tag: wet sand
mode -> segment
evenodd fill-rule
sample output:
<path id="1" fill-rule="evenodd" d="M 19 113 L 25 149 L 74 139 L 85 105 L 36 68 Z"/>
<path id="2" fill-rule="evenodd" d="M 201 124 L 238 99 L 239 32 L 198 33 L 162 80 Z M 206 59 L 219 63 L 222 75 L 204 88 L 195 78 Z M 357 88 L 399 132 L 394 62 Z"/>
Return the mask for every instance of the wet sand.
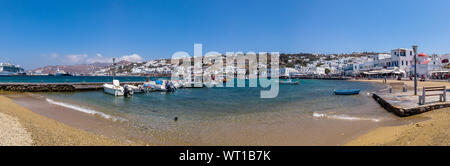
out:
<path id="1" fill-rule="evenodd" d="M 57 146 L 64 145 L 139 145 L 139 143 L 116 138 L 109 137 L 104 135 L 102 135 L 76 128 L 66 124 L 44 116 L 37 113 L 33 112 L 26 108 L 17 104 L 11 99 L 2 94 L 0 97 L 0 113 L 4 114 L 17 120 L 24 129 L 31 135 L 32 143 L 31 145 Z M 15 145 L 11 143 L 6 145 Z M 7 94 L 9 96 L 13 94 Z M 47 114 L 50 115 L 51 113 Z M 10 125 L 7 126 L 11 127 Z"/>
<path id="2" fill-rule="evenodd" d="M 413 123 L 405 125 L 388 127 L 381 127 L 367 133 L 347 143 L 346 145 L 397 145 L 402 146 L 409 145 L 413 146 L 428 145 L 439 145 L 446 146 L 450 145 L 450 108 L 445 108 L 436 110 L 409 117 L 406 119 L 412 119 L 425 118 L 429 120 Z M 426 82 L 418 82 L 418 87 L 427 86 L 444 86 L 450 87 L 450 82 L 432 82 L 428 81 Z M 388 80 L 387 83 L 403 82 L 409 87 L 414 87 L 414 81 L 406 81 Z M 365 82 L 382 83 L 383 80 L 355 80 Z"/>

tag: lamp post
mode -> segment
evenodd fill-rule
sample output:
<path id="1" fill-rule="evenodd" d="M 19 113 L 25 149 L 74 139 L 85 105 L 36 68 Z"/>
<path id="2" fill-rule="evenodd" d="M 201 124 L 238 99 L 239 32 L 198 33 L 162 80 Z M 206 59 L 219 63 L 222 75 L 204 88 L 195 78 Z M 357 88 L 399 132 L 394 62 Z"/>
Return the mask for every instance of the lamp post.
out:
<path id="1" fill-rule="evenodd" d="M 114 68 L 113 73 L 113 80 L 116 75 L 116 71 L 115 73 L 116 67 L 116 63 L 115 62 L 116 58 L 112 58 Z"/>
<path id="2" fill-rule="evenodd" d="M 416 72 L 417 68 L 417 50 L 418 46 L 416 45 L 411 46 L 413 47 L 414 57 L 414 95 L 417 95 L 417 70 Z"/>

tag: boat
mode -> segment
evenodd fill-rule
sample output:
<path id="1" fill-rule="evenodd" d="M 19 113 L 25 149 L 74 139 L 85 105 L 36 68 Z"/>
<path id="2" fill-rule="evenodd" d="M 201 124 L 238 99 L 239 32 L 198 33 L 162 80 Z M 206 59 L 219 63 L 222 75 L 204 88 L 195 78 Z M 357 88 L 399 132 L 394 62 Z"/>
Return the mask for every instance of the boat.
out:
<path id="1" fill-rule="evenodd" d="M 334 93 L 337 95 L 354 95 L 359 94 L 360 90 L 361 89 L 351 89 L 347 90 L 334 90 Z"/>
<path id="2" fill-rule="evenodd" d="M 144 82 L 144 84 L 142 86 L 147 92 L 156 91 L 156 85 L 155 81 L 146 81 L 148 82 Z"/>
<path id="3" fill-rule="evenodd" d="M 155 83 L 155 90 L 158 91 L 167 91 L 166 86 L 164 82 L 165 81 L 160 80 L 156 80 Z"/>
<path id="4" fill-rule="evenodd" d="M 125 94 L 125 90 L 121 85 L 120 87 L 120 83 L 119 80 L 113 80 L 113 84 L 105 84 L 103 85 L 104 91 L 105 93 L 117 96 L 123 96 Z"/>
<path id="5" fill-rule="evenodd" d="M 135 92 L 136 94 L 145 93 L 149 91 L 147 89 L 142 86 L 144 85 L 133 86 L 135 85 L 128 85 L 128 84 L 124 86 L 125 90 L 127 88 L 131 88 L 134 95 Z"/>
<path id="6" fill-rule="evenodd" d="M 167 92 L 175 92 L 176 88 L 172 82 L 167 81 L 167 83 L 165 85 L 165 89 L 167 89 Z"/>
<path id="7" fill-rule="evenodd" d="M 291 85 L 299 85 L 300 83 L 300 81 L 299 80 L 295 81 L 294 81 L 290 79 L 288 80 L 284 81 L 286 80 L 280 80 L 279 82 L 280 84 Z"/>
<path id="8" fill-rule="evenodd" d="M 23 68 L 18 65 L 16 65 L 8 63 L 0 63 L 0 76 L 6 76 L 19 75 L 23 75 L 21 74 L 25 73 Z"/>
<path id="9" fill-rule="evenodd" d="M 180 80 L 171 80 L 171 81 L 176 89 L 183 88 L 184 87 L 184 83 Z"/>
<path id="10" fill-rule="evenodd" d="M 133 96 L 134 92 L 135 89 L 133 88 L 134 86 L 126 84 L 123 88 L 124 88 L 124 96 L 127 97 Z"/>
<path id="11" fill-rule="evenodd" d="M 55 72 L 54 76 L 71 76 L 73 75 L 69 73 L 64 71 L 65 70 L 60 70 L 58 66 L 56 73 Z"/>

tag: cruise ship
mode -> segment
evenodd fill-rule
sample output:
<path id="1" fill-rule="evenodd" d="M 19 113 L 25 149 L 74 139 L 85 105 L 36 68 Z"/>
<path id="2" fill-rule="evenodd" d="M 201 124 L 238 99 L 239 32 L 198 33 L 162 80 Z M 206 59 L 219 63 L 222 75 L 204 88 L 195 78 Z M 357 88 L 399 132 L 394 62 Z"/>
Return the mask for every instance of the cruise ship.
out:
<path id="1" fill-rule="evenodd" d="M 0 76 L 7 76 L 16 75 L 20 75 L 24 74 L 24 69 L 18 65 L 16 65 L 8 63 L 1 63 L 0 61 Z"/>

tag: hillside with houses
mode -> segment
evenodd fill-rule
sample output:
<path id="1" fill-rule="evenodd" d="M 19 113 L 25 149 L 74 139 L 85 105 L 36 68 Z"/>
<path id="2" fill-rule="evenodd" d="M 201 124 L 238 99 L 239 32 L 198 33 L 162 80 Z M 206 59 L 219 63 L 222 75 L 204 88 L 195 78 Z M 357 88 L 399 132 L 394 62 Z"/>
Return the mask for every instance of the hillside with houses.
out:
<path id="1" fill-rule="evenodd" d="M 392 50 L 388 53 L 366 52 L 362 53 L 340 54 L 316 54 L 308 53 L 286 54 L 280 54 L 280 65 L 279 74 L 284 77 L 313 76 L 336 76 L 359 77 L 375 77 L 394 76 L 409 77 L 413 75 L 414 69 L 414 61 L 413 50 L 408 48 L 398 48 Z M 115 65 L 105 63 L 87 64 L 67 66 L 50 66 L 42 67 L 31 71 L 27 74 L 49 74 L 54 73 L 60 70 L 76 75 L 108 76 L 113 74 L 127 76 L 170 76 L 173 71 L 178 70 L 180 64 L 172 64 L 170 59 L 159 59 L 145 62 L 129 62 L 123 61 L 119 62 Z M 434 78 L 447 77 L 448 70 L 450 72 L 449 63 L 450 54 L 433 54 L 419 53 L 417 57 L 417 73 L 419 77 Z M 225 67 L 225 70 L 229 72 L 243 72 L 236 63 Z M 213 64 L 207 63 L 202 65 L 204 71 Z M 246 74 L 249 74 L 248 64 L 246 64 Z M 226 62 L 226 57 L 221 55 L 225 64 Z M 265 64 L 258 64 L 259 67 L 263 66 L 266 67 Z M 216 70 L 213 74 L 217 74 Z"/>

